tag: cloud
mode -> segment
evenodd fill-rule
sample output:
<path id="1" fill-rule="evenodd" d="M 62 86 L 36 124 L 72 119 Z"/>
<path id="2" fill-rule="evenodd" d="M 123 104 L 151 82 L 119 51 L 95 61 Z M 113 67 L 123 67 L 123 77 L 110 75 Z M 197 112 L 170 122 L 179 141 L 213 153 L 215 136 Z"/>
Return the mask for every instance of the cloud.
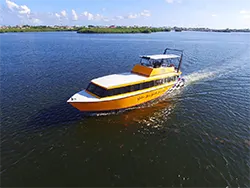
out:
<path id="1" fill-rule="evenodd" d="M 173 0 L 164 0 L 168 3 L 173 3 L 175 1 Z"/>
<path id="2" fill-rule="evenodd" d="M 86 11 L 82 13 L 84 17 L 85 17 L 89 20 L 93 20 L 94 19 L 94 15 Z"/>
<path id="3" fill-rule="evenodd" d="M 217 14 L 213 14 L 210 16 L 214 17 L 217 17 Z"/>
<path id="4" fill-rule="evenodd" d="M 142 16 L 146 17 L 150 17 L 151 15 L 149 10 L 144 10 L 139 14 Z"/>
<path id="5" fill-rule="evenodd" d="M 36 14 L 32 13 L 30 8 L 26 5 L 19 5 L 9 0 L 6 0 L 6 7 L 3 12 L 0 13 L 5 15 L 2 17 L 5 18 L 0 22 L 6 22 L 9 24 L 8 22 L 12 23 L 27 24 L 36 24 L 41 23 L 41 20 L 37 18 L 36 19 Z"/>
<path id="6" fill-rule="evenodd" d="M 246 19 L 250 19 L 250 11 L 248 10 L 241 10 L 240 13 L 242 16 L 243 14 L 242 18 Z M 250 20 L 246 20 L 248 21 Z"/>
<path id="7" fill-rule="evenodd" d="M 181 0 L 164 0 L 169 4 L 171 4 L 175 2 L 180 3 L 183 1 Z"/>
<path id="8" fill-rule="evenodd" d="M 26 15 L 31 13 L 31 12 L 30 8 L 25 5 L 18 5 L 15 3 L 9 0 L 6 0 L 6 4 L 9 9 L 14 12 L 15 11 L 16 11 L 20 14 L 26 14 Z"/>
<path id="9" fill-rule="evenodd" d="M 6 0 L 6 4 L 9 9 L 13 11 L 15 9 L 19 9 L 19 5 L 15 4 L 15 3 L 8 0 Z"/>
<path id="10" fill-rule="evenodd" d="M 248 19 L 250 19 L 250 15 L 244 15 L 243 18 Z"/>
<path id="11" fill-rule="evenodd" d="M 103 20 L 104 18 L 104 16 L 99 14 L 97 14 L 94 16 L 94 20 Z"/>
<path id="12" fill-rule="evenodd" d="M 138 13 L 132 13 L 128 14 L 125 18 L 130 19 L 135 19 L 141 17 L 147 17 L 151 16 L 151 15 L 149 10 L 143 10 L 142 12 Z"/>
<path id="13" fill-rule="evenodd" d="M 72 9 L 72 20 L 76 20 L 74 21 L 78 20 L 78 16 L 75 10 Z"/>
<path id="14" fill-rule="evenodd" d="M 31 12 L 31 11 L 26 5 L 22 5 L 18 8 L 20 9 L 19 13 L 22 14 L 30 14 Z"/>
<path id="15" fill-rule="evenodd" d="M 41 20 L 37 18 L 33 18 L 35 19 L 32 19 L 32 23 L 37 24 L 41 24 Z"/>
<path id="16" fill-rule="evenodd" d="M 61 14 L 63 17 L 67 17 L 67 13 L 64 9 L 63 11 L 62 9 Z"/>
<path id="17" fill-rule="evenodd" d="M 124 16 L 115 16 L 115 19 L 120 20 L 124 19 Z"/>
<path id="18" fill-rule="evenodd" d="M 61 15 L 57 13 L 55 13 L 55 16 L 60 19 Z"/>
<path id="19" fill-rule="evenodd" d="M 55 25 L 59 24 L 64 25 L 69 25 L 82 23 L 86 24 L 85 20 L 86 21 L 93 21 L 101 23 L 102 22 L 109 22 L 113 25 L 115 21 L 122 21 L 127 22 L 124 20 L 133 19 L 141 19 L 146 18 L 151 16 L 150 10 L 143 10 L 140 12 L 134 12 L 123 15 L 104 16 L 106 10 L 104 7 L 102 10 L 102 14 L 95 14 L 89 11 L 85 11 L 80 14 L 73 9 L 70 12 L 65 9 L 58 12 L 33 12 L 27 5 L 23 5 L 17 4 L 11 0 L 5 0 L 6 4 L 4 9 L 0 7 L 1 12 L 0 17 L 1 24 L 9 24 L 13 25 L 24 24 L 36 24 Z M 78 22 L 72 22 L 76 20 Z M 122 22 L 118 23 L 122 25 Z M 177 0 L 172 0 L 175 1 Z"/>
<path id="20" fill-rule="evenodd" d="M 245 10 L 241 10 L 240 13 L 241 14 L 250 14 L 250 11 Z"/>
<path id="21" fill-rule="evenodd" d="M 135 14 L 131 13 L 126 17 L 129 19 L 134 19 L 140 16 L 139 14 Z"/>

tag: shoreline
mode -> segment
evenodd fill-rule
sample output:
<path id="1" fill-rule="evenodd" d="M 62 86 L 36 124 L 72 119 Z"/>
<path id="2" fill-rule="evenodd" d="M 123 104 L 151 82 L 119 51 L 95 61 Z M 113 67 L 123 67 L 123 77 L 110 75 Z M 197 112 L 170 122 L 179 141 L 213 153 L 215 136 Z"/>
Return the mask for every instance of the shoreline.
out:
<path id="1" fill-rule="evenodd" d="M 112 33 L 123 34 L 128 34 L 143 33 L 148 34 L 156 32 L 177 32 L 188 31 L 209 32 L 220 32 L 224 33 L 239 32 L 250 32 L 250 29 L 220 29 L 198 28 L 194 28 L 172 27 L 120 27 L 122 26 L 114 27 L 102 27 L 96 26 L 82 27 L 56 26 L 52 27 L 48 26 L 31 26 L 25 25 L 27 26 L 22 26 L 8 27 L 4 26 L 0 27 L 0 33 L 6 33 L 13 32 L 11 33 L 32 32 L 62 32 L 75 31 L 80 34 L 93 34 L 97 33 L 104 34 Z"/>

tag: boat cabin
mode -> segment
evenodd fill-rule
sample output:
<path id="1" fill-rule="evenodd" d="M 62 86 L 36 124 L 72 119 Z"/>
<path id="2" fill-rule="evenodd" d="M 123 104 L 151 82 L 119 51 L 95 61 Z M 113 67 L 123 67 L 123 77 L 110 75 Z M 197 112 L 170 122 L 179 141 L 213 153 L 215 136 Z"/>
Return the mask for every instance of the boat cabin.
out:
<path id="1" fill-rule="evenodd" d="M 103 98 L 101 97 L 106 97 L 123 94 L 131 92 L 133 92 L 146 89 L 151 88 L 162 85 L 175 82 L 179 77 L 179 75 L 172 75 L 172 76 L 164 78 L 160 78 L 153 80 L 145 81 L 145 77 L 141 79 L 141 82 L 139 83 L 134 83 L 128 84 L 121 86 L 122 85 L 108 88 L 106 84 L 101 85 L 99 81 L 98 83 L 98 80 L 95 80 L 90 83 L 87 88 L 86 91 L 91 93 L 98 97 Z M 120 74 L 118 75 L 110 75 L 109 77 L 114 80 L 115 76 L 118 79 L 123 80 L 125 81 L 126 77 L 123 76 L 126 74 Z M 133 73 L 129 73 L 131 74 L 132 77 L 133 75 Z M 125 79 L 121 79 L 124 77 Z"/>
<path id="2" fill-rule="evenodd" d="M 172 73 L 178 73 L 180 70 L 180 68 L 182 60 L 182 51 L 180 51 L 181 53 L 181 55 L 171 54 L 166 54 L 164 51 L 164 54 L 152 55 L 145 55 L 141 56 L 141 59 L 140 64 L 136 64 L 132 70 L 132 73 L 134 73 L 145 76 L 150 77 L 163 74 Z"/>
<path id="3" fill-rule="evenodd" d="M 111 96 L 128 93 L 155 87 L 160 85 L 169 84 L 173 84 L 179 77 L 181 73 L 180 68 L 182 60 L 182 50 L 180 55 L 170 54 L 166 54 L 168 49 L 165 49 L 164 54 L 152 55 L 146 55 L 140 56 L 141 58 L 140 63 L 134 66 L 131 72 L 126 73 L 116 74 L 106 76 L 95 79 L 93 79 L 87 88 L 86 91 L 95 95 L 96 96 L 101 98 Z"/>

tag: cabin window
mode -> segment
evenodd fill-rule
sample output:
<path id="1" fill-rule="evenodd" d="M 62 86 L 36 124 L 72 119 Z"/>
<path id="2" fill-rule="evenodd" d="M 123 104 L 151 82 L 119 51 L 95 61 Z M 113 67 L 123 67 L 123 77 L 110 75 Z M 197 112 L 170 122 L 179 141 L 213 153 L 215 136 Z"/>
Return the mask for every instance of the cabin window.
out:
<path id="1" fill-rule="evenodd" d="M 131 86 L 128 86 L 120 88 L 121 90 L 120 89 L 120 94 L 130 92 L 131 88 Z"/>
<path id="2" fill-rule="evenodd" d="M 105 89 L 104 89 L 100 87 L 96 87 L 94 95 L 95 94 L 98 96 L 103 97 L 104 95 Z"/>
<path id="3" fill-rule="evenodd" d="M 163 80 L 161 79 L 157 80 L 155 80 L 155 86 L 157 86 L 163 84 Z"/>
<path id="4" fill-rule="evenodd" d="M 87 90 L 91 92 L 95 90 L 96 86 L 97 85 L 91 84 L 93 83 L 90 83 L 87 88 Z"/>
<path id="5" fill-rule="evenodd" d="M 116 88 L 115 90 L 114 88 L 114 95 L 116 95 L 120 94 L 120 88 Z"/>
<path id="6" fill-rule="evenodd" d="M 136 84 L 135 86 L 134 84 L 134 91 L 136 91 L 140 90 L 140 84 Z M 131 91 L 132 91 L 132 90 L 131 89 Z"/>
<path id="7" fill-rule="evenodd" d="M 86 90 L 100 97 L 104 97 L 106 94 L 106 89 L 103 88 L 99 86 L 92 83 L 90 83 L 87 88 Z"/>
<path id="8" fill-rule="evenodd" d="M 150 82 L 146 82 L 142 84 L 142 89 L 145 89 L 151 87 L 151 83 Z"/>
<path id="9" fill-rule="evenodd" d="M 176 76 L 171 77 L 173 82 L 174 81 L 176 80 Z"/>
<path id="10" fill-rule="evenodd" d="M 176 80 L 179 76 L 172 76 L 172 77 L 160 79 L 138 84 L 133 85 L 119 88 L 111 89 L 107 90 L 95 84 L 91 83 L 88 85 L 87 90 L 88 91 L 100 97 L 104 97 L 117 95 L 126 93 L 140 90 L 145 89 L 156 86 L 161 85 L 165 83 L 171 82 Z"/>

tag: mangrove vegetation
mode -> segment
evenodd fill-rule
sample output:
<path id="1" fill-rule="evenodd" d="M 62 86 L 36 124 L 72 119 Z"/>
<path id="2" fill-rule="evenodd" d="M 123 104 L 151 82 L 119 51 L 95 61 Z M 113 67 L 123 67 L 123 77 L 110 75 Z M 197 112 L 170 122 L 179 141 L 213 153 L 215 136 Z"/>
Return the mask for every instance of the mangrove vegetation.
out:
<path id="1" fill-rule="evenodd" d="M 117 26 L 113 25 L 109 26 L 96 26 L 92 25 L 84 26 L 57 26 L 59 25 L 51 26 L 38 26 L 22 25 L 19 25 L 15 26 L 0 26 L 0 33 L 13 32 L 49 32 L 70 31 L 74 31 L 78 33 L 145 33 L 162 32 L 166 32 L 173 31 L 177 32 L 186 31 L 190 31 L 211 32 L 250 32 L 250 29 L 228 29 L 230 28 L 222 29 L 198 28 L 173 27 L 149 27 L 145 26 L 141 27 L 137 26 Z"/>
<path id="2" fill-rule="evenodd" d="M 169 28 L 158 28 L 140 27 L 110 27 L 106 28 L 102 27 L 89 27 L 87 28 L 82 28 L 77 31 L 77 33 L 143 33 L 160 32 L 167 32 L 172 30 Z"/>

